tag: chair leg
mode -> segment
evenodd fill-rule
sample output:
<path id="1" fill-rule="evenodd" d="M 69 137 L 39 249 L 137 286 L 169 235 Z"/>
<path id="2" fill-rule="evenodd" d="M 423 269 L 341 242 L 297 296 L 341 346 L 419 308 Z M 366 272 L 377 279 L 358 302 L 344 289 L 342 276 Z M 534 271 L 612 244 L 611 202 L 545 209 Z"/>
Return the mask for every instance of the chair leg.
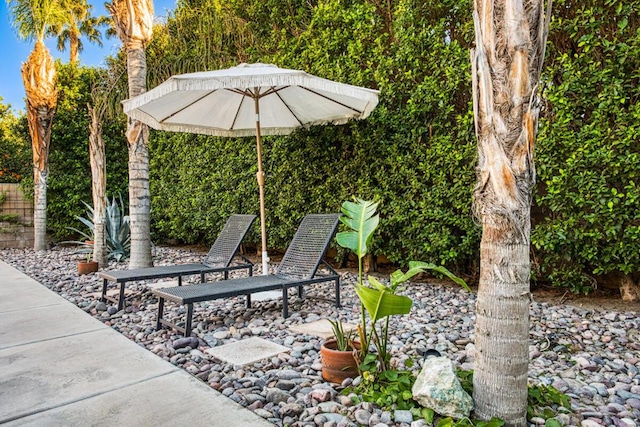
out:
<path id="1" fill-rule="evenodd" d="M 283 288 L 283 316 L 285 319 L 288 318 L 288 288 L 284 287 Z"/>
<path id="2" fill-rule="evenodd" d="M 120 311 L 124 308 L 125 292 L 125 282 L 122 282 L 120 285 L 119 297 L 118 304 L 118 311 Z"/>
<path id="3" fill-rule="evenodd" d="M 106 278 L 104 280 L 103 278 L 102 296 L 101 301 L 105 302 L 107 301 L 106 296 L 108 281 Z"/>
<path id="4" fill-rule="evenodd" d="M 228 271 L 224 271 L 223 276 L 224 276 L 224 280 L 228 280 Z"/>
<path id="5" fill-rule="evenodd" d="M 200 274 L 201 283 L 204 283 L 205 281 L 205 274 L 206 273 L 202 272 Z"/>
<path id="6" fill-rule="evenodd" d="M 246 308 L 251 308 L 251 294 L 247 294 L 246 297 Z"/>
<path id="7" fill-rule="evenodd" d="M 250 266 L 248 268 L 249 272 L 248 273 L 249 276 L 253 276 L 253 268 L 254 267 Z"/>
<path id="8" fill-rule="evenodd" d="M 299 298 L 303 298 L 303 286 L 298 286 L 298 296 Z"/>
<path id="9" fill-rule="evenodd" d="M 187 305 L 186 321 L 185 328 L 185 337 L 189 337 L 191 334 L 192 324 L 193 308 L 193 304 L 191 303 Z"/>
<path id="10" fill-rule="evenodd" d="M 156 326 L 156 330 L 160 330 L 162 326 L 162 322 L 164 307 L 164 298 L 160 297 L 159 296 L 158 307 L 158 313 Z"/>
<path id="11" fill-rule="evenodd" d="M 335 295 L 336 307 L 340 307 L 341 306 L 340 295 L 340 284 L 339 279 L 336 279 L 335 282 Z"/>

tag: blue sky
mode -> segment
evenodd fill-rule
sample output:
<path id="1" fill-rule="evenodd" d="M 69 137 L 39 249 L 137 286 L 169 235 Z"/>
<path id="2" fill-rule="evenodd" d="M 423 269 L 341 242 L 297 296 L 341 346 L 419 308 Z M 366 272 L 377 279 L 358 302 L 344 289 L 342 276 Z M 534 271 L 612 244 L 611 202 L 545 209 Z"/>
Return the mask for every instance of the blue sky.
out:
<path id="1" fill-rule="evenodd" d="M 25 62 L 33 47 L 33 42 L 27 42 L 18 39 L 12 26 L 12 22 L 7 9 L 6 0 L 0 0 L 0 42 L 2 57 L 0 61 L 0 96 L 3 104 L 11 104 L 13 111 L 25 110 L 25 95 L 20 70 L 21 64 Z M 84 49 L 80 54 L 80 60 L 83 65 L 97 66 L 102 64 L 105 57 L 118 52 L 121 45 L 120 41 L 115 37 L 109 39 L 103 38 L 103 46 L 102 48 L 84 41 Z M 156 17 L 166 17 L 168 10 L 172 10 L 175 6 L 176 0 L 154 0 L 154 9 Z M 69 53 L 68 49 L 64 52 L 59 52 L 56 48 L 56 41 L 51 37 L 45 42 L 54 58 L 61 58 L 64 62 L 68 62 Z M 104 0 L 88 0 L 93 6 L 92 15 L 97 16 L 107 14 L 104 5 Z"/>

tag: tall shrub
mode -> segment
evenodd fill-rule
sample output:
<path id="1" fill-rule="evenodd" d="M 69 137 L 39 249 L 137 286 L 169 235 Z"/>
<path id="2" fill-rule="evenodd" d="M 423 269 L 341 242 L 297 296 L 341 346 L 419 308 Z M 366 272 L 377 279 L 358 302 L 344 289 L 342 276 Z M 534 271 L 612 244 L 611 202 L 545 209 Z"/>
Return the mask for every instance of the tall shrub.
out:
<path id="1" fill-rule="evenodd" d="M 549 61 L 545 76 L 545 106 L 540 132 L 538 156 L 539 187 L 536 202 L 542 212 L 532 234 L 532 242 L 536 250 L 537 278 L 580 292 L 586 292 L 598 286 L 598 281 L 634 282 L 637 289 L 640 270 L 640 76 L 640 1 L 599 0 L 578 3 L 560 0 L 553 17 Z M 635 290 L 636 298 L 640 298 L 640 292 Z"/>

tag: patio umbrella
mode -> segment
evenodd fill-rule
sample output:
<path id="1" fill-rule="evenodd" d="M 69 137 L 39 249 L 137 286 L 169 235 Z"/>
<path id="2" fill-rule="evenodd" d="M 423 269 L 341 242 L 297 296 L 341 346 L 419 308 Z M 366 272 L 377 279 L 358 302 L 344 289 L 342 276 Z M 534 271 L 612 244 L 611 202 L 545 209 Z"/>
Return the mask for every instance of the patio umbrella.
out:
<path id="1" fill-rule="evenodd" d="M 327 124 L 343 124 L 352 119 L 362 119 L 367 117 L 378 103 L 378 91 L 340 83 L 317 77 L 301 71 L 281 68 L 267 64 L 241 64 L 227 69 L 176 75 L 146 93 L 123 101 L 124 111 L 129 117 L 136 119 L 157 130 L 185 132 L 227 137 L 255 136 L 257 147 L 257 181 L 259 186 L 263 274 L 268 274 L 264 196 L 264 174 L 262 164 L 261 135 L 284 135 L 293 132 L 296 128 Z"/>

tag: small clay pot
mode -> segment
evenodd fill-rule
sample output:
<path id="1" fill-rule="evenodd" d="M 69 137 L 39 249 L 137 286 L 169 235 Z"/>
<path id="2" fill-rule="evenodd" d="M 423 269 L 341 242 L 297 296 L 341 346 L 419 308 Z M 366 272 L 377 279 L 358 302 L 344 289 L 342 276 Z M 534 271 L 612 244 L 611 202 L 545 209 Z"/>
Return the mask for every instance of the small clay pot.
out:
<path id="1" fill-rule="evenodd" d="M 99 265 L 97 261 L 79 261 L 77 265 L 78 271 L 78 275 L 91 274 L 89 273 L 97 272 L 98 270 Z"/>
<path id="2" fill-rule="evenodd" d="M 331 382 L 340 384 L 347 378 L 355 378 L 358 374 L 357 363 L 352 350 L 343 351 L 337 350 L 337 344 L 335 339 L 331 339 L 324 342 L 321 347 L 322 377 L 326 380 Z M 360 342 L 354 342 L 355 348 L 360 349 Z"/>

